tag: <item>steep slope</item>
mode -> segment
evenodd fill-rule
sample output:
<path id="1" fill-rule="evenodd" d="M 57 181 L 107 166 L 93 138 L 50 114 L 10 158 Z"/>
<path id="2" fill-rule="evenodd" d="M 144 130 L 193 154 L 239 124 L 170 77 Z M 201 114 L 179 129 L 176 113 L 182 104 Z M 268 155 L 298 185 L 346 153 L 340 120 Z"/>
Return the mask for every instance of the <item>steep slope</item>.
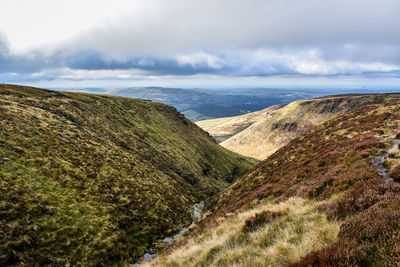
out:
<path id="1" fill-rule="evenodd" d="M 254 112 L 239 116 L 231 117 L 220 118 L 216 119 L 206 120 L 196 122 L 197 125 L 206 131 L 218 142 L 222 142 L 240 132 L 244 130 L 256 122 L 268 116 L 272 112 L 281 108 L 285 106 L 284 104 L 277 104 L 279 105 L 274 105 L 259 111 Z"/>
<path id="2" fill-rule="evenodd" d="M 400 99 L 400 94 L 377 94 L 373 95 L 340 95 L 293 102 L 259 120 L 241 132 L 221 143 L 222 146 L 230 150 L 246 156 L 256 158 L 261 160 L 266 158 L 298 136 L 306 132 L 316 126 L 345 113 L 367 105 L 393 101 Z"/>
<path id="3" fill-rule="evenodd" d="M 293 266 L 397 266 L 400 262 L 400 248 L 398 244 L 400 236 L 400 154 L 398 145 L 400 141 L 400 102 L 365 107 L 331 120 L 295 139 L 262 162 L 228 188 L 212 199 L 212 207 L 187 237 L 175 249 L 171 249 L 155 259 L 150 265 L 157 266 L 171 266 L 183 264 L 230 266 L 285 266 L 289 264 Z M 385 154 L 383 166 L 389 169 L 382 172 L 375 163 Z M 384 176 L 387 171 L 393 180 L 389 182 Z"/>
<path id="4" fill-rule="evenodd" d="M 55 265 L 119 265 L 131 263 L 154 241 L 178 230 L 192 221 L 192 205 L 218 192 L 251 167 L 252 162 L 219 146 L 202 130 L 170 106 L 149 101 L 109 96 L 59 92 L 12 85 L 0 84 L 0 265 L 46 264 Z"/>

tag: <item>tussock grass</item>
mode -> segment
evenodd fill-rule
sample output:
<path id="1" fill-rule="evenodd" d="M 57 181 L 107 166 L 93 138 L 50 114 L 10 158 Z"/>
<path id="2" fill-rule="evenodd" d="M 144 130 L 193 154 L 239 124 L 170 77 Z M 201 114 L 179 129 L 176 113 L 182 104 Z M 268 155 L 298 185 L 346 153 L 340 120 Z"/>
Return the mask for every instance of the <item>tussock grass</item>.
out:
<path id="1" fill-rule="evenodd" d="M 158 256 L 153 262 L 143 264 L 143 266 L 282 266 L 298 260 L 303 256 L 312 251 L 321 248 L 334 242 L 339 232 L 339 223 L 335 221 L 328 221 L 325 215 L 315 210 L 320 203 L 295 197 L 276 204 L 266 203 L 228 218 L 218 226 L 203 233 L 190 241 L 185 245 L 175 250 L 169 255 Z M 255 227 L 253 231 L 249 231 L 247 222 L 266 212 L 280 215 L 271 220 L 266 220 L 264 225 Z"/>

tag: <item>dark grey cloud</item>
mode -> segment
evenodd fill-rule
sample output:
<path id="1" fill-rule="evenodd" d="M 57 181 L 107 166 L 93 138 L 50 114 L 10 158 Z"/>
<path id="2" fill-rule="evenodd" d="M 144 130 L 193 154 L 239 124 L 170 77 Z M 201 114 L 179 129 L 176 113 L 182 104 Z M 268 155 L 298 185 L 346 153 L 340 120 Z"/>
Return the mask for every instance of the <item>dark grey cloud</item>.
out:
<path id="1" fill-rule="evenodd" d="M 400 40 L 399 16 L 400 4 L 399 0 L 334 0 L 254 0 L 250 1 L 236 0 L 208 0 L 198 1 L 176 0 L 165 1 L 161 0 L 148 0 L 148 6 L 129 16 L 123 17 L 119 20 L 100 25 L 95 29 L 80 36 L 76 41 L 76 45 L 88 48 L 94 48 L 111 53 L 136 54 L 188 53 L 200 50 L 208 51 L 238 49 L 277 48 L 287 47 L 291 48 L 318 47 L 335 45 L 340 46 L 348 44 L 369 45 L 389 45 L 398 44 Z"/>

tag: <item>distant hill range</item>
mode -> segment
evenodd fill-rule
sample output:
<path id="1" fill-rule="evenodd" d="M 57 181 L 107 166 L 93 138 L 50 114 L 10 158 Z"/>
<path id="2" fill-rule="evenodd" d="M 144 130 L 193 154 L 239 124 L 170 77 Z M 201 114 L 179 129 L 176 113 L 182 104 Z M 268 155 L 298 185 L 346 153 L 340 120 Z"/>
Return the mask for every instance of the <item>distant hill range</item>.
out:
<path id="1" fill-rule="evenodd" d="M 323 123 L 336 117 L 364 106 L 382 103 L 392 102 L 400 100 L 400 94 L 352 94 L 348 95 L 337 95 L 297 101 L 291 103 L 285 106 L 276 106 L 241 116 L 202 121 L 196 123 L 209 132 L 217 141 L 221 141 L 222 146 L 245 156 L 256 158 L 261 160 L 266 158 L 298 136 Z"/>
<path id="2" fill-rule="evenodd" d="M 173 88 L 151 87 L 134 87 L 136 88 L 114 89 L 81 89 L 83 91 L 121 96 L 151 100 L 157 102 L 165 103 L 174 107 L 192 121 L 196 121 L 209 119 L 242 115 L 251 112 L 257 111 L 276 104 L 283 104 L 302 99 L 306 99 L 327 94 L 326 92 L 315 90 L 293 90 L 271 89 L 236 89 L 226 90 L 187 89 Z"/>

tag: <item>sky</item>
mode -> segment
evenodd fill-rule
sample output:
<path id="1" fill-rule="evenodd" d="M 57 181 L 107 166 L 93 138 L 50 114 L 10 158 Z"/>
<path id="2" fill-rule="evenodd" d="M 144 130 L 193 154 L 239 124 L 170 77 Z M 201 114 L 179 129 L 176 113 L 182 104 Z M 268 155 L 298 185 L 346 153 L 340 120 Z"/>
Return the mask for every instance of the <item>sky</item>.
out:
<path id="1" fill-rule="evenodd" d="M 51 88 L 158 86 L 194 88 L 280 87 L 285 88 L 303 87 L 318 88 L 400 88 L 400 1 L 396 0 L 182 0 L 84 0 L 0 0 L 0 82 L 22 84 Z"/>

